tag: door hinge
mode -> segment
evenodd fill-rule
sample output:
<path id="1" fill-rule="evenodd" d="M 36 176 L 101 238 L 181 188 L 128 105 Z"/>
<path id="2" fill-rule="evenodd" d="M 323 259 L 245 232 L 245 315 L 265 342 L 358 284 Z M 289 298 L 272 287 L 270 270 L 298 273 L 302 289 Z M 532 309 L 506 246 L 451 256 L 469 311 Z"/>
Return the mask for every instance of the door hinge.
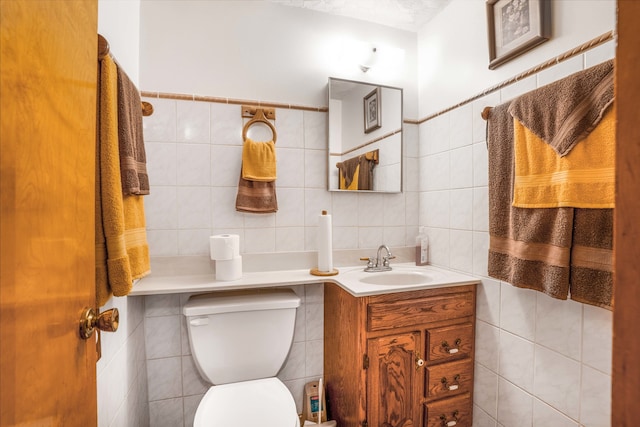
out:
<path id="1" fill-rule="evenodd" d="M 365 370 L 369 368 L 370 361 L 368 355 L 364 354 L 363 357 L 363 369 L 365 369 Z M 366 421 L 365 422 L 366 424 Z"/>

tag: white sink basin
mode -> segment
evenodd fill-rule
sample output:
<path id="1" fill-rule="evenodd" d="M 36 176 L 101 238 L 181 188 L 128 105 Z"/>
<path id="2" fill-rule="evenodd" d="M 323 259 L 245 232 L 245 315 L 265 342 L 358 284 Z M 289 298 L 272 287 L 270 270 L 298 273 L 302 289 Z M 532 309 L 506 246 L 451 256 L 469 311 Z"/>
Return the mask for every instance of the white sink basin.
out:
<path id="1" fill-rule="evenodd" d="M 392 270 L 379 272 L 365 272 L 362 267 L 343 269 L 334 280 L 354 296 L 374 295 L 392 292 L 400 292 L 416 289 L 426 289 L 434 287 L 451 286 L 459 284 L 478 282 L 472 277 L 430 266 L 416 266 L 411 263 L 399 263 L 392 266 Z"/>
<path id="2" fill-rule="evenodd" d="M 368 284 L 390 286 L 394 285 L 401 286 L 426 284 L 434 280 L 430 273 L 414 271 L 395 271 L 371 273 L 365 273 L 365 275 L 359 279 L 360 282 Z"/>

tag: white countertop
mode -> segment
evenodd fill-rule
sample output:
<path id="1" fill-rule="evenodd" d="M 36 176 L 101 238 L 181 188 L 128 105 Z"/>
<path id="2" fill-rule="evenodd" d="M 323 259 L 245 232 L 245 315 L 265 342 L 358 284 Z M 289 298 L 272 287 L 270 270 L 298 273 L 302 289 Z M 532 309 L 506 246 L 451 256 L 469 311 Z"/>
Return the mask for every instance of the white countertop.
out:
<path id="1" fill-rule="evenodd" d="M 241 279 L 233 281 L 217 281 L 214 274 L 185 275 L 167 276 L 150 276 L 142 279 L 135 284 L 130 295 L 149 295 L 179 293 L 192 293 L 229 290 L 263 288 L 290 285 L 331 282 L 340 286 L 355 297 L 398 292 L 480 283 L 477 278 L 467 275 L 432 266 L 416 266 L 412 263 L 392 264 L 393 271 L 389 272 L 369 273 L 363 271 L 363 267 L 359 266 L 338 268 L 339 274 L 332 276 L 317 276 L 310 274 L 309 269 L 286 270 L 259 272 L 245 272 Z M 395 284 L 387 285 L 363 283 L 360 279 L 374 277 L 371 275 L 399 274 L 407 272 L 419 272 L 428 277 L 427 282 L 415 284 Z"/>

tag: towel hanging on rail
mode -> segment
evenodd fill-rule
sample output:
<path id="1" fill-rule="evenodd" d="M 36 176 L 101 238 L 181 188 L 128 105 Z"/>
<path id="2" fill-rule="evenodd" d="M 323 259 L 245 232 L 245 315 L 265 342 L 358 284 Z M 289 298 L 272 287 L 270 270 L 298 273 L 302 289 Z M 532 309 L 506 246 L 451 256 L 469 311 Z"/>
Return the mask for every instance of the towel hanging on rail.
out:
<path id="1" fill-rule="evenodd" d="M 275 127 L 266 117 L 262 109 L 258 107 L 253 117 L 243 126 L 243 147 L 242 162 L 236 200 L 236 211 L 260 214 L 277 212 L 278 208 L 275 183 L 276 175 L 276 159 L 275 142 L 277 138 L 277 133 Z M 254 142 L 246 136 L 249 128 L 258 123 L 266 124 L 272 132 L 272 140 L 267 142 Z"/>

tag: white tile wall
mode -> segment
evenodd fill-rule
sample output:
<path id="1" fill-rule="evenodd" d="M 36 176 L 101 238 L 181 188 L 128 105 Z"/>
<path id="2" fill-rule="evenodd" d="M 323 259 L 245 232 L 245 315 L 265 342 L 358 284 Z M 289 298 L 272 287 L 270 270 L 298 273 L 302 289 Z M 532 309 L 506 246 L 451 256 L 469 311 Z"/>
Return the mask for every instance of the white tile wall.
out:
<path id="1" fill-rule="evenodd" d="M 419 177 L 420 225 L 427 225 L 432 263 L 475 275 L 483 279 L 477 297 L 476 361 L 474 396 L 474 427 L 494 426 L 509 427 L 582 427 L 593 426 L 608 427 L 610 423 L 611 353 L 612 316 L 610 311 L 572 301 L 556 300 L 538 292 L 518 288 L 487 277 L 488 221 L 488 162 L 486 144 L 486 124 L 479 114 L 485 106 L 492 106 L 613 57 L 615 48 L 612 41 L 586 53 L 506 87 L 499 91 L 421 124 L 419 128 Z"/>
<path id="2" fill-rule="evenodd" d="M 147 392 L 147 378 L 144 329 L 144 297 L 131 297 L 129 298 L 111 298 L 101 310 L 117 308 L 120 314 L 120 322 L 118 330 L 114 333 L 101 333 L 102 355 L 96 366 L 97 374 L 98 427 L 141 426 L 149 425 L 149 410 Z"/>

